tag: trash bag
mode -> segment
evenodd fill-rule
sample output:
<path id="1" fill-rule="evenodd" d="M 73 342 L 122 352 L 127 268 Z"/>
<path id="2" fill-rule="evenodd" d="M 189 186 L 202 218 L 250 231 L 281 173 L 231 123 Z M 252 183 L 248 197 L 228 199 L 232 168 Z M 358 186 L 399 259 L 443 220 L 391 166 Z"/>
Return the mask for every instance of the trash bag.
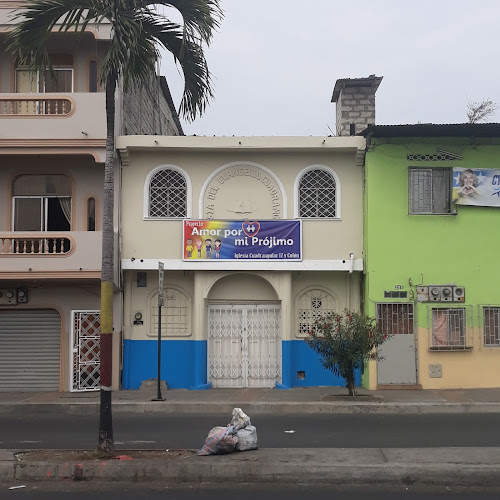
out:
<path id="1" fill-rule="evenodd" d="M 239 430 L 251 425 L 250 417 L 243 412 L 241 408 L 234 408 L 232 412 L 232 419 L 230 425 L 234 427 L 235 431 L 239 431 Z"/>
<path id="2" fill-rule="evenodd" d="M 238 439 L 236 446 L 236 450 L 240 451 L 244 451 L 253 450 L 258 448 L 257 432 L 255 426 L 249 425 L 244 428 L 237 431 L 236 435 Z"/>
<path id="3" fill-rule="evenodd" d="M 234 427 L 230 426 L 225 427 L 214 427 L 209 433 L 202 448 L 198 452 L 198 456 L 217 455 L 232 453 L 235 449 L 238 439 L 235 433 Z"/>

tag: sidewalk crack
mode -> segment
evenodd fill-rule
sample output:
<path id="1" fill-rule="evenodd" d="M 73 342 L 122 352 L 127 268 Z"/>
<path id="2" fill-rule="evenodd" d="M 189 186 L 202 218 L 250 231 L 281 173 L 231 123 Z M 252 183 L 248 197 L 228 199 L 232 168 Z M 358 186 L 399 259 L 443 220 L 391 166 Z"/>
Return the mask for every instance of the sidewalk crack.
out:
<path id="1" fill-rule="evenodd" d="M 381 455 L 384 462 L 387 463 L 388 463 L 388 460 L 382 449 L 378 448 L 380 449 L 378 449 Z"/>

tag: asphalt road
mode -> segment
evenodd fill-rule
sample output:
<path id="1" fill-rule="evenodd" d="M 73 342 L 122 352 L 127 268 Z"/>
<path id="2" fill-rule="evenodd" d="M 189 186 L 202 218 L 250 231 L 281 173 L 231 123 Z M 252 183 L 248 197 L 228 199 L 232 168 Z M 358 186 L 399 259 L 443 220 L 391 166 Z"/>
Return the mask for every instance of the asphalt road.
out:
<path id="1" fill-rule="evenodd" d="M 302 500 L 311 496 L 318 500 L 390 500 L 456 500 L 497 500 L 500 496 L 500 490 L 479 488 L 469 489 L 449 488 L 443 487 L 423 488 L 399 486 L 395 487 L 354 487 L 290 486 L 286 487 L 275 484 L 241 484 L 237 486 L 212 484 L 172 485 L 132 483 L 128 484 L 79 483 L 33 483 L 17 489 L 9 490 L 10 484 L 0 484 L 0 500 L 18 498 L 45 500 L 81 499 L 106 500 L 190 500 L 202 498 L 206 500 L 219 500 L 223 498 L 232 498 L 240 500 Z"/>
<path id="2" fill-rule="evenodd" d="M 307 448 L 340 447 L 344 448 L 379 447 L 500 447 L 500 414 L 470 414 L 442 415 L 335 415 L 289 416 L 249 415 L 257 429 L 260 448 Z M 114 415 L 114 436 L 117 449 L 170 449 L 179 448 L 196 449 L 202 446 L 209 430 L 216 425 L 227 425 L 231 415 L 184 416 L 180 417 L 155 414 Z M 48 414 L 42 416 L 38 415 L 0 416 L 0 448 L 21 449 L 46 448 L 94 448 L 97 442 L 98 426 L 98 416 L 75 416 Z"/>

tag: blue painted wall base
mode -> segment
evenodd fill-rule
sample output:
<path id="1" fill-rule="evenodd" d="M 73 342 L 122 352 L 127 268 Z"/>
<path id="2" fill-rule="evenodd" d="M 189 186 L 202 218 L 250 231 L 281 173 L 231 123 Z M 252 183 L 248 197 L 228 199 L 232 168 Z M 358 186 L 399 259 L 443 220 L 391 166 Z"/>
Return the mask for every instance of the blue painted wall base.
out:
<path id="1" fill-rule="evenodd" d="M 207 380 L 207 342 L 203 341 L 175 340 L 177 341 L 161 341 L 161 380 L 165 380 L 169 388 L 175 389 L 180 388 L 190 389 L 206 388 Z M 157 377 L 158 358 L 157 341 L 151 340 L 124 340 L 122 385 L 123 389 L 139 389 L 142 381 Z"/>
<path id="2" fill-rule="evenodd" d="M 280 383 L 276 382 L 275 384 L 275 388 L 279 390 L 290 390 L 291 388 L 291 387 L 284 385 Z"/>
<path id="3" fill-rule="evenodd" d="M 160 380 L 165 380 L 169 388 L 176 389 L 180 388 L 196 390 L 205 390 L 213 387 L 207 379 L 207 341 L 171 340 L 161 342 L 162 359 Z M 334 386 L 344 387 L 346 383 L 344 379 L 334 375 L 323 367 L 317 354 L 303 341 L 282 341 L 282 384 L 276 383 L 276 389 L 289 389 L 293 387 Z M 122 387 L 126 389 L 139 389 L 143 381 L 157 378 L 157 340 L 124 340 Z M 356 386 L 361 385 L 361 371 L 357 370 L 355 377 Z"/>
<path id="4" fill-rule="evenodd" d="M 212 389 L 212 383 L 208 383 L 206 384 L 205 384 L 189 388 L 191 390 L 205 390 Z"/>
<path id="5" fill-rule="evenodd" d="M 298 340 L 294 341 L 282 341 L 282 383 L 280 388 L 326 386 L 331 386 L 346 387 L 346 380 L 337 376 L 324 368 L 319 357 L 307 344 L 304 340 Z M 355 374 L 355 386 L 361 386 L 361 370 L 357 370 Z"/>

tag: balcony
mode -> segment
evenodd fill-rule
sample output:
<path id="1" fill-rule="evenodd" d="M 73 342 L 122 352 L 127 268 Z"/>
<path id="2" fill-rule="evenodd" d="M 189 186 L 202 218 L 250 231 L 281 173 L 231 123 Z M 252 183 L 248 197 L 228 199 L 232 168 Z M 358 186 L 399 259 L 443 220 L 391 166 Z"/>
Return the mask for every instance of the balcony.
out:
<path id="1" fill-rule="evenodd" d="M 74 231 L 65 233 L 35 232 L 0 232 L 0 278 L 6 278 L 10 276 L 39 278 L 60 277 L 67 275 L 73 277 L 91 277 L 95 278 L 100 276 L 102 232 Z"/>
<path id="2" fill-rule="evenodd" d="M 5 147 L 15 147 L 19 141 L 24 147 L 31 146 L 40 146 L 40 141 L 47 142 L 47 145 L 58 146 L 62 142 L 71 143 L 73 148 L 79 144 L 96 147 L 106 140 L 105 93 L 71 93 L 67 94 L 59 93 L 45 94 L 23 93 L 0 93 L 0 144 Z"/>
<path id="3" fill-rule="evenodd" d="M 67 98 L 39 97 L 41 96 L 34 97 L 30 94 L 23 94 L 23 97 L 9 98 L 0 100 L 0 115 L 19 116 L 47 115 L 52 117 L 59 116 L 70 117 L 73 113 L 73 101 Z"/>
<path id="4" fill-rule="evenodd" d="M 72 240 L 64 235 L 50 234 L 47 236 L 34 236 L 27 234 L 25 235 L 4 237 L 0 234 L 0 256 L 14 255 L 18 256 L 23 255 L 37 256 L 46 255 L 69 255 L 72 251 Z"/>
<path id="5" fill-rule="evenodd" d="M 15 9 L 21 9 L 26 2 L 26 0 L 0 0 L 0 33 L 3 32 L 9 31 L 14 23 L 13 19 L 12 19 Z M 87 30 L 95 39 L 104 40 L 110 40 L 112 35 L 111 25 L 104 19 L 98 29 L 92 24 L 88 26 Z M 75 33 L 70 33 L 71 37 L 75 37 Z M 55 27 L 59 27 L 58 23 Z M 66 32 L 61 35 L 64 36 Z"/>

